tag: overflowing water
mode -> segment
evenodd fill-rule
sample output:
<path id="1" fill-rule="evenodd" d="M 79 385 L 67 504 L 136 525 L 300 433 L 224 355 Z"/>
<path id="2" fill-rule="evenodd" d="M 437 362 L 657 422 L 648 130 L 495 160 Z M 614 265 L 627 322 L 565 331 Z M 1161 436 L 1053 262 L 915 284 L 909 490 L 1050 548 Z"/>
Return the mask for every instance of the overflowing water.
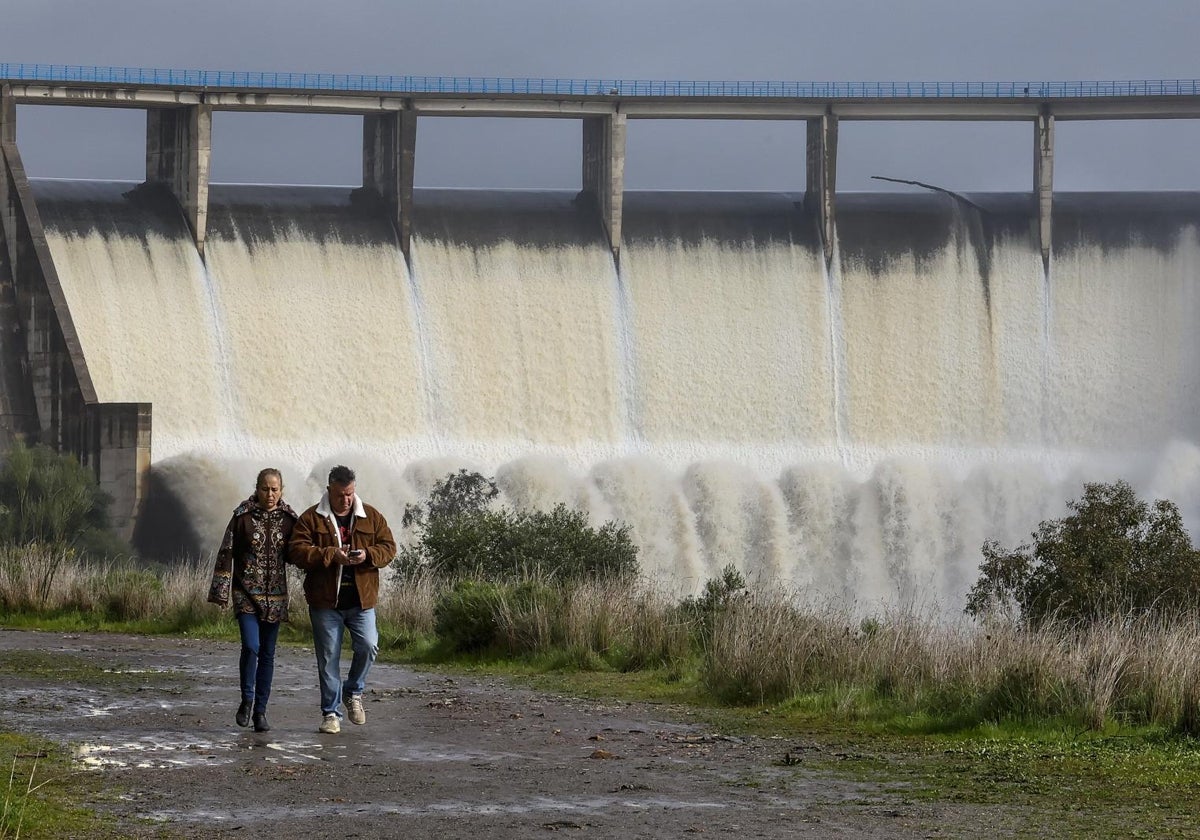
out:
<path id="1" fill-rule="evenodd" d="M 827 266 L 811 220 L 788 194 L 628 194 L 620 262 L 614 262 L 593 212 L 564 193 L 418 191 L 411 259 L 405 260 L 389 222 L 345 188 L 213 186 L 205 260 L 198 258 L 176 205 L 130 184 L 40 181 L 34 183 L 51 248 L 100 400 L 152 402 L 155 508 L 179 541 L 163 550 L 212 550 L 230 511 L 263 465 L 283 468 L 288 500 L 298 507 L 314 502 L 330 464 L 347 463 L 359 472 L 360 493 L 393 520 L 449 471 L 465 466 L 496 476 L 509 504 L 542 509 L 561 503 L 630 525 L 648 575 L 688 593 L 731 562 L 753 579 L 776 580 L 857 602 L 936 601 L 957 609 L 976 572 L 982 540 L 1019 541 L 1092 480 L 1130 479 L 1143 494 L 1174 499 L 1194 527 L 1200 508 L 1200 330 L 1200 195 L 1069 195 L 1056 198 L 1054 255 L 1046 272 L 1036 242 L 1032 200 L 1025 196 L 855 195 L 840 197 L 836 258 Z"/>

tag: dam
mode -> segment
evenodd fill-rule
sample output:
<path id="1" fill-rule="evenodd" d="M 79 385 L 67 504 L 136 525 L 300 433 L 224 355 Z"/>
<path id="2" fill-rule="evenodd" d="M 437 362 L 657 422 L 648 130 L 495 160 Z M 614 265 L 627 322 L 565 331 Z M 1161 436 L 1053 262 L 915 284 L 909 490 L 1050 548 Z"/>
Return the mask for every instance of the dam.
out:
<path id="1" fill-rule="evenodd" d="M 407 211 L 402 224 L 384 195 L 359 188 L 204 184 L 203 245 L 176 183 L 32 180 L 27 189 L 97 405 L 152 406 L 153 442 L 133 538 L 146 552 L 163 555 L 211 551 L 232 508 L 264 465 L 283 469 L 289 502 L 314 501 L 330 465 L 346 462 L 358 470 L 363 494 L 397 525 L 406 504 L 422 500 L 436 479 L 462 467 L 495 475 L 508 505 L 544 509 L 560 503 L 630 525 L 647 576 L 686 594 L 731 562 L 753 580 L 782 582 L 812 594 L 857 602 L 962 604 L 987 538 L 1014 545 L 1093 480 L 1129 479 L 1142 494 L 1177 501 L 1190 527 L 1200 520 L 1200 330 L 1200 193 L 1055 193 L 1049 243 L 1037 194 L 839 193 L 836 219 L 804 193 L 620 192 L 619 250 L 612 240 L 613 207 L 573 191 L 399 190 Z"/>

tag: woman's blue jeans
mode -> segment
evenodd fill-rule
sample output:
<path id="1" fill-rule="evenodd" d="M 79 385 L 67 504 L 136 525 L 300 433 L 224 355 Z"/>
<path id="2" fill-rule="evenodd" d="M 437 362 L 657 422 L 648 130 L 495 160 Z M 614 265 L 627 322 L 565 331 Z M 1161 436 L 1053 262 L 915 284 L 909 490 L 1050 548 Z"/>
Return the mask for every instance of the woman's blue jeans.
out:
<path id="1" fill-rule="evenodd" d="M 237 617 L 239 626 L 241 641 L 240 672 L 241 694 L 243 701 L 252 702 L 255 714 L 265 712 L 272 686 L 276 645 L 280 626 L 278 622 L 263 622 L 255 613 L 239 613 Z"/>
<path id="2" fill-rule="evenodd" d="M 377 655 L 379 643 L 374 609 L 320 609 L 310 607 L 309 611 L 312 627 L 320 687 L 322 715 L 333 713 L 341 717 L 343 713 L 339 709 L 344 695 L 363 694 L 368 672 Z M 340 656 L 344 633 L 349 630 L 353 655 L 348 674 L 344 682 L 340 676 Z"/>

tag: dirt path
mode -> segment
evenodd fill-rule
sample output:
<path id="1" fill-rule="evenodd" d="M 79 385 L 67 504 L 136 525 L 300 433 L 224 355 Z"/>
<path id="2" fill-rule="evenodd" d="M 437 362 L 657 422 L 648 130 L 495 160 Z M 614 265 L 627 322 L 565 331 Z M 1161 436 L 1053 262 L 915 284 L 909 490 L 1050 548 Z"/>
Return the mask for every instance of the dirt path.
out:
<path id="1" fill-rule="evenodd" d="M 797 740 L 735 738 L 660 717 L 662 709 L 571 700 L 484 682 L 445 678 L 378 663 L 370 675 L 366 726 L 344 725 L 340 735 L 320 735 L 315 668 L 310 649 L 280 648 L 270 716 L 274 730 L 260 735 L 233 725 L 236 694 L 236 644 L 128 636 L 2 631 L 0 659 L 10 661 L 0 691 L 10 728 L 74 745 L 79 761 L 110 778 L 116 795 L 102 803 L 123 819 L 130 837 L 422 838 L 522 838 L 554 831 L 623 838 L 717 836 L 830 838 L 1004 835 L 984 809 L 908 803 L 899 789 L 891 791 L 832 777 L 804 767 L 816 745 Z M 58 679 L 12 674 L 12 664 L 36 656 L 64 663 Z M 114 680 L 72 676 L 77 663 L 103 667 Z M 793 766 L 782 762 L 785 752 L 803 759 Z"/>

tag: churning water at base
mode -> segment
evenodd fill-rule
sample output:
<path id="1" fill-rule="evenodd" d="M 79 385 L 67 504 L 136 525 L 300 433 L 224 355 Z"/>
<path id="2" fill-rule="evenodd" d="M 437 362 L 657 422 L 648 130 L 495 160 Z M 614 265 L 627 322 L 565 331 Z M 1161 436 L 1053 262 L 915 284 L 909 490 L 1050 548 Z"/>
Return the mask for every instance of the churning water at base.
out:
<path id="1" fill-rule="evenodd" d="M 423 499 L 434 481 L 461 466 L 495 475 L 509 504 L 542 509 L 561 503 L 630 525 L 648 575 L 687 593 L 731 562 L 753 579 L 776 580 L 865 605 L 913 601 L 956 609 L 975 576 L 983 539 L 1016 543 L 1080 492 L 1083 480 L 1130 479 L 1145 495 L 1172 498 L 1194 525 L 1200 512 L 1200 330 L 1200 197 L 1192 193 L 1056 197 L 1054 257 L 1047 277 L 1034 239 L 1030 200 L 1026 196 L 850 195 L 840 198 L 837 258 L 827 269 L 812 220 L 785 194 L 628 194 L 620 265 L 615 265 L 593 212 L 562 193 L 418 191 L 411 261 L 404 260 L 389 222 L 349 189 L 213 186 L 205 260 L 198 259 L 173 200 L 132 184 L 34 183 L 52 251 L 100 399 L 153 402 L 154 508 L 161 550 L 212 550 L 230 511 L 262 466 L 281 466 L 294 505 L 314 502 L 333 462 L 355 466 L 362 494 L 398 524 L 405 504 Z"/>

